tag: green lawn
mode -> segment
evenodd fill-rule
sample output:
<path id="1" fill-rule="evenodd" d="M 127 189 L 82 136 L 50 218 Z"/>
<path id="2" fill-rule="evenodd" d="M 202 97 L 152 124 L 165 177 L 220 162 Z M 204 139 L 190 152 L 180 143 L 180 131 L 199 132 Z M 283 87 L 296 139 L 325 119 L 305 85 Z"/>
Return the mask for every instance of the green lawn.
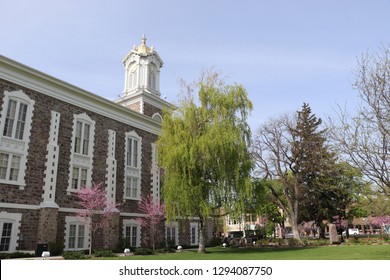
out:
<path id="1" fill-rule="evenodd" d="M 131 256 L 118 258 L 118 259 L 141 260 L 390 260 L 390 245 L 360 245 L 348 246 L 342 245 L 340 246 L 326 246 L 294 248 L 223 248 L 221 247 L 207 248 L 207 254 L 199 254 L 195 251 L 191 250 L 178 253 L 163 254 L 144 256 Z"/>

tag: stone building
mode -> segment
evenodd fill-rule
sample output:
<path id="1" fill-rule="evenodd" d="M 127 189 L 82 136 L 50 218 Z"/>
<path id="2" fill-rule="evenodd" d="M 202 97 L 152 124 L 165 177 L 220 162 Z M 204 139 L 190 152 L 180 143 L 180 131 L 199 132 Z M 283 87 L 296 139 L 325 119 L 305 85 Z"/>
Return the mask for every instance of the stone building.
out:
<path id="1" fill-rule="evenodd" d="M 35 251 L 38 245 L 53 242 L 64 243 L 64 250 L 80 250 L 89 248 L 88 225 L 76 218 L 77 206 L 75 196 L 82 186 L 90 186 L 93 182 L 104 183 L 108 196 L 117 203 L 121 204 L 120 213 L 111 220 L 110 226 L 93 239 L 94 247 L 115 249 L 122 240 L 126 240 L 130 247 L 141 247 L 141 228 L 137 218 L 143 215 L 137 209 L 142 194 L 150 193 L 155 201 L 160 201 L 160 171 L 157 165 L 155 142 L 161 129 L 162 109 L 170 104 L 160 97 L 160 72 L 163 62 L 154 48 L 146 46 L 146 38 L 143 36 L 141 45 L 132 49 L 124 59 L 125 73 L 125 84 L 123 94 L 119 100 L 113 102 L 0 55 L 0 239 L 0 252 Z M 188 222 L 184 232 L 179 231 L 177 222 L 166 226 L 166 236 L 177 244 L 196 244 L 198 237 L 197 222 Z"/>

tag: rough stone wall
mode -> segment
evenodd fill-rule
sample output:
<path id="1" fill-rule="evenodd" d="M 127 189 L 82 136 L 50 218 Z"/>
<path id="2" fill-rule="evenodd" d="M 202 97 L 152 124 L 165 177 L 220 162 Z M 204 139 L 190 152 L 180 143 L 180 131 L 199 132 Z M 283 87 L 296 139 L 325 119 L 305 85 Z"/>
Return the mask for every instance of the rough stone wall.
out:
<path id="1" fill-rule="evenodd" d="M 35 105 L 33 113 L 32 125 L 27 160 L 27 164 L 25 180 L 26 185 L 24 190 L 20 190 L 18 186 L 10 185 L 0 185 L 0 202 L 37 205 L 41 202 L 42 196 L 42 190 L 44 175 L 44 168 L 46 152 L 46 147 L 48 140 L 50 122 L 46 121 L 50 119 L 50 111 L 44 109 L 44 105 L 39 106 Z M 8 91 L 23 90 L 26 95 L 35 100 L 36 104 L 42 102 L 43 97 L 31 90 L 14 85 L 6 81 L 0 79 L 0 101 L 2 106 L 4 94 L 4 91 Z"/>
<path id="2" fill-rule="evenodd" d="M 162 110 L 146 102 L 144 102 L 143 113 L 148 116 L 151 117 L 154 115 L 152 114 L 159 113 L 161 116 L 162 114 Z"/>
<path id="3" fill-rule="evenodd" d="M 114 214 L 110 219 L 103 231 L 103 235 L 107 237 L 103 240 L 103 248 L 108 249 L 113 249 L 117 248 L 119 243 L 120 237 L 120 228 L 121 226 L 119 222 L 120 220 L 119 214 Z"/>
<path id="4" fill-rule="evenodd" d="M 8 213 L 22 213 L 22 218 L 21 223 L 19 228 L 20 232 L 17 242 L 17 250 L 26 250 L 35 251 L 37 242 L 38 227 L 39 219 L 39 210 L 16 209 L 6 208 L 0 208 L 0 212 L 4 211 Z"/>
<path id="5" fill-rule="evenodd" d="M 95 137 L 93 158 L 92 181 L 98 183 L 105 182 L 107 149 L 108 145 L 108 129 L 116 130 L 116 136 L 117 181 L 116 192 L 116 201 L 122 204 L 119 211 L 124 212 L 138 213 L 137 201 L 127 200 L 123 202 L 124 185 L 125 137 L 125 133 L 133 130 L 142 138 L 141 191 L 144 195 L 150 192 L 151 180 L 150 175 L 152 155 L 151 144 L 157 140 L 157 136 L 126 124 L 108 118 L 87 110 L 81 106 L 75 106 L 4 80 L 0 79 L 0 105 L 2 105 L 5 90 L 10 91 L 21 90 L 35 101 L 25 177 L 26 187 L 22 191 L 16 186 L 0 184 L 0 202 L 33 205 L 37 206 L 41 203 L 44 183 L 44 173 L 46 157 L 46 146 L 48 142 L 50 128 L 51 110 L 61 113 L 59 133 L 58 137 L 59 155 L 55 201 L 61 208 L 77 208 L 77 200 L 75 196 L 67 194 L 72 140 L 73 120 L 74 114 L 86 113 L 95 122 Z M 55 235 L 57 240 L 64 240 L 65 216 L 76 215 L 69 212 L 59 212 L 57 218 L 49 219 L 51 210 L 41 211 L 41 220 L 39 211 L 23 210 L 21 233 L 24 238 L 24 249 L 36 250 L 36 243 L 47 240 L 51 241 Z M 114 242 L 109 236 L 96 239 L 97 246 L 105 247 Z M 111 226 L 119 228 L 114 235 L 122 234 L 121 224 Z M 6 209 L 11 213 L 18 213 L 18 209 Z M 50 228 L 50 232 L 44 233 L 43 228 Z M 119 219 L 114 220 L 119 224 Z M 56 227 L 56 232 L 51 231 Z M 106 232 L 111 235 L 111 230 Z"/>
<path id="6" fill-rule="evenodd" d="M 127 105 L 127 109 L 128 108 L 139 113 L 141 112 L 141 102 L 137 102 L 129 105 Z"/>
<path id="7" fill-rule="evenodd" d="M 56 241 L 57 227 L 57 223 L 58 209 L 54 208 L 42 208 L 39 212 L 39 217 L 37 237 L 37 243 L 46 243 L 54 242 Z"/>

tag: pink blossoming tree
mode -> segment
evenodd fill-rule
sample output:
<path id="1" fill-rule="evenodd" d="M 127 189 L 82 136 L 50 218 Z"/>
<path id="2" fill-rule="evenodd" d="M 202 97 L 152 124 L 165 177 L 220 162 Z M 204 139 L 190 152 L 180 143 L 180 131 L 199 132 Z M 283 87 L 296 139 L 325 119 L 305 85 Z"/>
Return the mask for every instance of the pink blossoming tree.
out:
<path id="1" fill-rule="evenodd" d="M 79 205 L 82 209 L 78 210 L 77 216 L 82 220 L 88 224 L 89 228 L 90 241 L 89 246 L 89 256 L 92 252 L 92 239 L 95 233 L 99 229 L 103 229 L 113 214 L 119 212 L 117 208 L 118 204 L 112 203 L 114 202 L 108 200 L 106 191 L 101 183 L 99 184 L 93 183 L 91 187 L 83 187 L 80 192 L 77 193 L 77 197 L 79 198 Z"/>
<path id="2" fill-rule="evenodd" d="M 143 196 L 141 201 L 139 202 L 138 207 L 139 211 L 146 216 L 136 219 L 141 223 L 141 227 L 143 228 L 144 238 L 144 242 L 151 245 L 152 249 L 155 250 L 157 244 L 158 244 L 164 240 L 163 223 L 165 219 L 165 204 L 156 203 L 153 199 L 151 195 Z"/>
<path id="3" fill-rule="evenodd" d="M 390 216 L 383 215 L 385 216 L 378 216 L 372 219 L 371 224 L 377 227 L 381 228 L 382 233 L 383 233 L 385 225 L 390 224 Z"/>

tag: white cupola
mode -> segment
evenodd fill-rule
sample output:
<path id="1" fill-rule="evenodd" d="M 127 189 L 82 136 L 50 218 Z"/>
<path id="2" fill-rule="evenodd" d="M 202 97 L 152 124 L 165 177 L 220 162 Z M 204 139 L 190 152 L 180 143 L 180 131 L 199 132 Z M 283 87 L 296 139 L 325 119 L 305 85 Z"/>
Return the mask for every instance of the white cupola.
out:
<path id="1" fill-rule="evenodd" d="M 160 70 L 163 65 L 163 61 L 153 47 L 148 47 L 146 44 L 146 38 L 143 34 L 140 46 L 133 46 L 132 50 L 127 54 L 123 61 L 125 69 L 125 78 L 124 91 L 120 99 L 115 102 L 130 109 L 153 118 L 160 121 L 162 120 L 162 111 L 164 107 L 171 107 L 172 105 L 161 98 L 160 87 Z"/>
<path id="2" fill-rule="evenodd" d="M 146 38 L 143 34 L 140 47 L 133 46 L 133 48 L 126 56 L 123 61 L 125 68 L 125 77 L 124 96 L 128 95 L 137 94 L 138 91 L 145 91 L 155 95 L 160 96 L 160 89 L 159 85 L 160 79 L 160 69 L 163 65 L 163 62 L 153 47 L 148 47 L 146 44 Z"/>

